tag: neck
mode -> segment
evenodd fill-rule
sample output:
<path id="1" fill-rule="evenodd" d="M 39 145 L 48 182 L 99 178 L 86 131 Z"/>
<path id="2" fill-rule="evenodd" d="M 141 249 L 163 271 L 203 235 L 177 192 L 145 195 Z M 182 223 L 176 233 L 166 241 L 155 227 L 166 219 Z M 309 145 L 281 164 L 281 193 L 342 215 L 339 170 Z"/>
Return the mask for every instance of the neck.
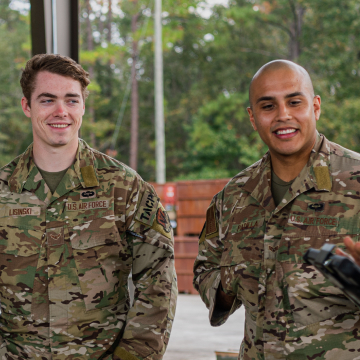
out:
<path id="1" fill-rule="evenodd" d="M 303 153 L 299 156 L 279 156 L 279 153 L 275 156 L 271 153 L 271 160 L 272 168 L 276 175 L 283 181 L 288 182 L 296 178 L 307 163 L 310 157 L 311 151 Z"/>
<path id="2" fill-rule="evenodd" d="M 33 146 L 33 155 L 34 161 L 37 167 L 45 171 L 52 172 L 58 172 L 66 169 L 70 167 L 73 163 L 75 159 L 77 151 L 78 145 L 78 141 L 74 141 L 66 145 L 56 147 L 47 145 L 34 141 Z"/>

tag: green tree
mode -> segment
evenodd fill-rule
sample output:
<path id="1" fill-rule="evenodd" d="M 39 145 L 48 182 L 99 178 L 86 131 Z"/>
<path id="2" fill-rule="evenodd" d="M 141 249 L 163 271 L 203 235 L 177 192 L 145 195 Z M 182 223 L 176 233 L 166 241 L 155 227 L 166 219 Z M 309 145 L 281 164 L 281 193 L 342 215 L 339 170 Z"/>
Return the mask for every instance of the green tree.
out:
<path id="1" fill-rule="evenodd" d="M 24 150 L 32 142 L 30 119 L 26 118 L 23 113 L 20 104 L 20 100 L 22 96 L 21 88 L 19 82 L 21 73 L 21 69 L 30 56 L 30 38 L 29 15 L 23 15 L 18 11 L 11 9 L 9 0 L 0 0 L 0 45 L 2 53 L 0 60 L 0 152 L 0 165 L 3 166 Z"/>

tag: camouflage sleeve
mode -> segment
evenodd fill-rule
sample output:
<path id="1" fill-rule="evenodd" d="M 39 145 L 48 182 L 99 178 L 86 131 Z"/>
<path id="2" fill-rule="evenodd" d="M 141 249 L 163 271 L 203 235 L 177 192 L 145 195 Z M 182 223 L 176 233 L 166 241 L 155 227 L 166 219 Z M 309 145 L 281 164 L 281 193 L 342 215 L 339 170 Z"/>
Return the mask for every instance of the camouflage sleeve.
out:
<path id="1" fill-rule="evenodd" d="M 223 324 L 233 312 L 241 306 L 241 301 L 236 298 L 229 312 L 216 305 L 216 294 L 221 282 L 221 259 L 224 248 L 223 235 L 222 233 L 223 229 L 221 225 L 222 201 L 222 191 L 214 197 L 207 210 L 205 223 L 199 238 L 199 252 L 194 264 L 194 286 L 199 293 L 206 306 L 209 310 L 209 318 L 211 326 L 219 326 Z"/>
<path id="2" fill-rule="evenodd" d="M 126 232 L 127 242 L 131 244 L 133 257 L 132 276 L 135 288 L 134 302 L 128 313 L 125 329 L 121 340 L 114 353 L 122 360 L 148 359 L 155 360 L 162 359 L 168 343 L 176 307 L 177 289 L 176 276 L 174 266 L 174 240 L 169 218 L 161 204 L 153 188 L 148 184 L 140 180 L 137 189 L 133 189 L 130 204 L 127 210 L 126 221 L 128 227 Z"/>

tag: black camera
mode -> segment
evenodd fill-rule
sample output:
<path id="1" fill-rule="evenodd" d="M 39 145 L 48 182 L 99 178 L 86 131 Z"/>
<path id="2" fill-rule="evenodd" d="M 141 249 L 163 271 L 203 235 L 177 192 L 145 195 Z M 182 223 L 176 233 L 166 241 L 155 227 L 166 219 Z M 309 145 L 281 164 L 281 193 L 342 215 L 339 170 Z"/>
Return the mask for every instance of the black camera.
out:
<path id="1" fill-rule="evenodd" d="M 314 266 L 328 279 L 336 286 L 341 289 L 350 300 L 360 308 L 360 267 L 350 259 L 343 256 L 339 256 L 332 253 L 335 245 L 331 244 L 326 244 L 319 250 L 310 248 L 303 257 L 306 263 Z"/>

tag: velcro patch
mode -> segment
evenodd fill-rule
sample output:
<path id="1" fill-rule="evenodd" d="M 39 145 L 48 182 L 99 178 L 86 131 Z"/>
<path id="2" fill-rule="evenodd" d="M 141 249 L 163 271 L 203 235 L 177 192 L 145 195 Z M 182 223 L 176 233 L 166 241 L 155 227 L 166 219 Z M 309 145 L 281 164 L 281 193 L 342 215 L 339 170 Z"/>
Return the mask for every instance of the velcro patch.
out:
<path id="1" fill-rule="evenodd" d="M 259 218 L 261 219 L 256 219 L 244 222 L 243 222 L 238 225 L 237 224 L 232 226 L 232 233 L 237 233 L 246 230 L 256 228 L 258 228 L 262 226 L 264 222 L 264 218 Z"/>
<path id="2" fill-rule="evenodd" d="M 169 217 L 166 211 L 162 206 L 160 203 L 156 213 L 156 218 L 151 228 L 168 238 L 171 239 L 171 229 L 172 229 Z"/>
<path id="3" fill-rule="evenodd" d="M 41 208 L 39 207 L 21 207 L 17 208 L 9 208 L 8 211 L 8 216 L 39 216 L 41 212 Z"/>
<path id="4" fill-rule="evenodd" d="M 338 218 L 334 217 L 319 217 L 305 216 L 290 214 L 288 221 L 288 223 L 296 224 L 300 225 L 319 226 L 329 226 L 333 227 L 338 226 L 339 220 Z"/>
<path id="5" fill-rule="evenodd" d="M 154 194 L 149 191 L 145 191 L 145 192 L 141 200 L 141 202 L 135 217 L 135 221 L 136 220 L 143 224 L 151 227 L 156 217 L 159 201 L 160 199 Z"/>
<path id="6" fill-rule="evenodd" d="M 326 166 L 321 166 L 317 167 L 314 167 L 314 173 L 316 178 L 318 189 L 324 189 L 330 191 L 332 186 L 330 177 L 329 172 L 329 168 Z"/>
<path id="7" fill-rule="evenodd" d="M 67 211 L 76 211 L 83 210 L 81 211 L 103 208 L 108 208 L 109 206 L 109 201 L 107 200 L 98 200 L 98 201 L 78 202 L 67 202 L 66 207 Z"/>
<path id="8" fill-rule="evenodd" d="M 213 237 L 217 235 L 218 235 L 218 225 L 216 221 L 215 212 L 216 208 L 214 202 L 207 210 L 206 215 L 206 228 L 205 237 Z"/>
<path id="9" fill-rule="evenodd" d="M 80 168 L 81 173 L 86 187 L 92 187 L 99 186 L 99 183 L 96 176 L 94 168 L 92 165 L 88 165 L 90 166 L 87 166 Z"/>

